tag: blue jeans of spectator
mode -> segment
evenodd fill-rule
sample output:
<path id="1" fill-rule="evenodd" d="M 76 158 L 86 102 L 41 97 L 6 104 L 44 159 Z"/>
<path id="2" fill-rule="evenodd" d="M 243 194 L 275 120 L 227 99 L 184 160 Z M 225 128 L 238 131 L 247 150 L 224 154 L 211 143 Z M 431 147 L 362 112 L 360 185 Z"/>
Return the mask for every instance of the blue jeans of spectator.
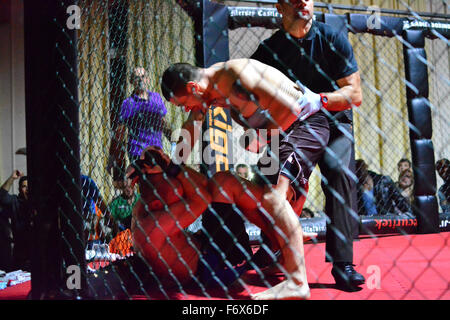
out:
<path id="1" fill-rule="evenodd" d="M 377 215 L 377 210 L 375 202 L 375 199 L 373 194 L 373 190 L 369 191 L 367 190 L 363 193 L 362 197 L 366 213 L 367 216 L 372 216 Z"/>

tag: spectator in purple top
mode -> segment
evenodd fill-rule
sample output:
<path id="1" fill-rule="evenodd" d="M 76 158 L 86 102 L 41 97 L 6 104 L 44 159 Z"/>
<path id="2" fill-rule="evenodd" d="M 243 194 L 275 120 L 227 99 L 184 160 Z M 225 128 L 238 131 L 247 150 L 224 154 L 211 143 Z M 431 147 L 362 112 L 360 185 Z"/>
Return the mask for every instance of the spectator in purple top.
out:
<path id="1" fill-rule="evenodd" d="M 164 120 L 167 110 L 161 97 L 158 93 L 149 91 L 150 82 L 147 73 L 144 68 L 138 67 L 133 70 L 130 81 L 134 88 L 132 95 L 123 101 L 119 115 L 118 123 L 113 124 L 113 129 L 114 133 L 111 141 L 108 171 L 112 172 L 114 184 L 119 187 L 121 186 L 126 166 L 125 159 L 125 152 L 130 162 L 139 158 L 141 151 L 150 146 L 157 146 L 162 148 L 162 133 L 170 140 L 172 132 Z"/>

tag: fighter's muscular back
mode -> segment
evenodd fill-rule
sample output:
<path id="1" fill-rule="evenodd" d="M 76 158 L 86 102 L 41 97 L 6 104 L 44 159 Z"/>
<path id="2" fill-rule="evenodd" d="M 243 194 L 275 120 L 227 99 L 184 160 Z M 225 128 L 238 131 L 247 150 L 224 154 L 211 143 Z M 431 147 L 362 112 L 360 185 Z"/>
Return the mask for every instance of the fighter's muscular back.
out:
<path id="1" fill-rule="evenodd" d="M 302 97 L 302 91 L 298 86 L 282 73 L 274 68 L 255 60 L 247 59 L 234 59 L 226 62 L 217 63 L 209 68 L 213 73 L 210 89 L 211 104 L 223 107 L 230 107 L 245 118 L 251 117 L 258 109 L 263 109 L 268 110 L 272 118 L 268 123 L 266 129 L 277 129 L 280 127 L 284 130 L 288 129 L 296 119 L 301 110 L 297 103 L 298 99 Z"/>

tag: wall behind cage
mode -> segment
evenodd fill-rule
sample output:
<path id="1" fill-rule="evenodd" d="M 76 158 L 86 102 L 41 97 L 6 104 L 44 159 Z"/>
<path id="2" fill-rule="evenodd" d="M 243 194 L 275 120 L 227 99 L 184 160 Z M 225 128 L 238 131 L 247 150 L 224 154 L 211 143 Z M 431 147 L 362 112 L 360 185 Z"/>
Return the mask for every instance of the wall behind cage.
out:
<path id="1" fill-rule="evenodd" d="M 117 124 L 118 119 L 117 114 L 111 114 L 112 110 L 120 108 L 121 100 L 111 103 L 110 92 L 112 85 L 110 77 L 111 71 L 116 73 L 115 79 L 123 79 L 119 85 L 127 97 L 131 95 L 133 89 L 128 79 L 134 67 L 144 67 L 148 73 L 151 83 L 149 90 L 160 93 L 159 80 L 164 69 L 170 64 L 176 61 L 194 62 L 194 37 L 192 21 L 186 13 L 172 0 L 142 1 L 92 1 L 84 0 L 79 2 L 81 10 L 81 28 L 78 34 L 78 45 L 80 116 L 81 166 L 82 173 L 90 176 L 96 181 L 104 198 L 109 201 L 117 191 L 113 188 L 111 177 L 106 171 L 113 124 Z M 114 11 L 125 19 L 126 15 L 123 11 L 127 10 L 128 19 L 125 25 L 127 29 L 124 50 L 120 51 L 111 51 L 110 23 L 124 23 L 111 15 L 111 8 L 116 5 L 121 7 Z M 164 100 L 167 110 L 166 121 L 174 128 L 180 127 L 186 118 L 185 114 Z M 119 70 L 111 70 L 110 59 L 112 54 L 123 54 L 126 61 L 125 67 Z M 163 137 L 163 147 L 167 153 L 170 149 L 170 142 Z"/>

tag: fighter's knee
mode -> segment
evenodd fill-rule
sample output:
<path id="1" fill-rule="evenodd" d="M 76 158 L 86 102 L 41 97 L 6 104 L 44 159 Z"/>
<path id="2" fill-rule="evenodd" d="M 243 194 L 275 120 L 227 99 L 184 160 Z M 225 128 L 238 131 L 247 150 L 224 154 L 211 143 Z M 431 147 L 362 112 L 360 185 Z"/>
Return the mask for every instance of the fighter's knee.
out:
<path id="1" fill-rule="evenodd" d="M 278 190 L 274 189 L 269 189 L 264 193 L 262 199 L 263 205 L 266 204 L 271 206 L 272 207 L 279 206 L 283 204 L 285 200 L 285 196 L 282 195 Z"/>

